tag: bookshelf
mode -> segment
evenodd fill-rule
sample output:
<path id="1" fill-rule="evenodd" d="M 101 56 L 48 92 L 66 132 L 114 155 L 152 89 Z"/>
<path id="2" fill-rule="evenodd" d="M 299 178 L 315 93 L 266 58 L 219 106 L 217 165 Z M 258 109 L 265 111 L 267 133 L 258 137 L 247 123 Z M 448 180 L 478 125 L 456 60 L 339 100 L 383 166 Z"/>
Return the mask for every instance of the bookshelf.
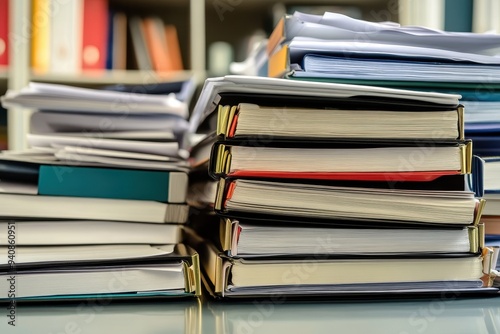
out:
<path id="1" fill-rule="evenodd" d="M 215 42 L 221 41 L 227 43 L 234 51 L 233 60 L 242 61 L 248 49 L 248 38 L 259 29 L 263 29 L 263 35 L 269 34 L 278 19 L 284 12 L 300 5 L 308 7 L 318 6 L 322 8 L 329 5 L 332 11 L 346 6 L 358 8 L 363 19 L 378 21 L 388 20 L 399 21 L 398 5 L 402 0 L 354 0 L 350 1 L 334 0 L 317 0 L 313 2 L 300 0 L 253 0 L 107 0 L 111 9 L 123 12 L 127 15 L 147 16 L 152 15 L 158 16 L 165 22 L 176 26 L 178 33 L 183 62 L 186 70 L 166 73 L 158 73 L 151 71 L 129 70 L 110 70 L 72 74 L 35 73 L 31 69 L 30 64 L 31 0 L 9 0 L 9 14 L 10 34 L 17 37 L 9 41 L 16 46 L 10 48 L 10 70 L 0 67 L 0 94 L 4 93 L 7 88 L 15 90 L 21 89 L 30 81 L 36 81 L 91 86 L 120 83 L 129 84 L 182 79 L 194 75 L 199 84 L 210 74 L 207 70 L 208 48 Z M 28 130 L 29 111 L 9 110 L 8 135 L 10 149 L 21 149 L 26 147 L 25 136 Z"/>
<path id="2" fill-rule="evenodd" d="M 30 43 L 32 28 L 26 25 L 31 22 L 31 0 L 9 0 L 9 18 L 16 18 L 9 20 L 9 34 L 17 37 L 10 40 L 9 51 L 9 68 L 0 68 L 0 94 L 3 95 L 7 89 L 18 90 L 25 86 L 31 81 L 47 82 L 85 86 L 92 86 L 122 83 L 127 84 L 137 84 L 183 80 L 193 76 L 201 83 L 206 76 L 205 71 L 205 6 L 206 0 L 191 0 L 187 1 L 177 0 L 145 0 L 140 2 L 129 0 L 108 0 L 109 8 L 130 15 L 146 16 L 153 15 L 160 17 L 165 23 L 173 24 L 177 29 L 183 62 L 186 70 L 161 73 L 151 70 L 110 70 L 88 71 L 73 74 L 65 73 L 36 72 L 31 69 L 30 57 L 31 47 Z M 8 137 L 9 149 L 22 149 L 27 147 L 25 136 L 29 129 L 29 121 L 30 111 L 11 108 L 8 112 Z"/>

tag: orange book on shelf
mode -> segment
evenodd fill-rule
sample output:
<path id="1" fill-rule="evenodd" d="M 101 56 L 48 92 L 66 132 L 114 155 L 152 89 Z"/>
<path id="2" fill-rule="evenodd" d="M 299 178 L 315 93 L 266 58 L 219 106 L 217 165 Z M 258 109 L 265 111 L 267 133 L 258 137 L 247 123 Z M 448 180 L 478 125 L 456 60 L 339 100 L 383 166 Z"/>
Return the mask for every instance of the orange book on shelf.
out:
<path id="1" fill-rule="evenodd" d="M 31 57 L 31 65 L 34 71 L 39 72 L 47 72 L 50 67 L 50 23 L 51 19 L 50 6 L 50 0 L 32 0 L 32 20 Z"/>
<path id="2" fill-rule="evenodd" d="M 146 43 L 153 66 L 154 70 L 161 72 L 166 72 L 172 70 L 171 65 L 169 61 L 168 56 L 166 49 L 166 40 L 164 36 L 164 28 L 163 23 L 160 18 L 154 17 L 150 17 L 143 19 L 143 26 L 145 33 Z"/>
<path id="3" fill-rule="evenodd" d="M 165 25 L 165 32 L 167 52 L 168 58 L 171 64 L 171 69 L 179 71 L 184 69 L 183 65 L 181 52 L 179 40 L 176 27 L 173 25 Z"/>

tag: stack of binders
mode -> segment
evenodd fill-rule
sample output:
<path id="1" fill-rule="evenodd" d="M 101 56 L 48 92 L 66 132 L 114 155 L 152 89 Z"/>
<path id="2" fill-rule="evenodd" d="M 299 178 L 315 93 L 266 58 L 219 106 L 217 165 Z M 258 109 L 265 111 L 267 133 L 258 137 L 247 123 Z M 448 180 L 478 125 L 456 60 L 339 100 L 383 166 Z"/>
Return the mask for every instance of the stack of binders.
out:
<path id="1" fill-rule="evenodd" d="M 180 135 L 186 128 L 187 104 L 177 99 L 174 94 L 154 95 L 86 89 L 46 84 L 32 84 L 20 92 L 10 92 L 3 99 L 4 105 L 37 108 L 31 118 L 31 132 L 28 136 L 30 150 L 6 152 L 0 156 L 0 247 L 3 255 L 0 260 L 0 301 L 43 300 L 108 299 L 198 296 L 200 292 L 198 254 L 183 243 L 183 227 L 187 220 L 189 207 L 186 202 L 188 179 L 187 162 L 179 148 Z"/>
<path id="2" fill-rule="evenodd" d="M 217 216 L 206 215 L 197 220 L 191 242 L 200 254 L 205 284 L 214 296 L 226 298 L 279 296 L 292 297 L 339 297 L 394 296 L 402 294 L 426 295 L 452 291 L 463 296 L 473 293 L 497 293 L 497 289 L 488 287 L 492 253 L 484 251 L 484 230 L 479 221 L 484 201 L 474 195 L 482 196 L 481 160 L 472 158 L 471 142 L 463 139 L 463 110 L 458 101 L 460 96 L 350 85 L 251 77 L 229 76 L 207 80 L 194 111 L 191 126 L 195 128 L 209 119 L 214 111 L 217 116 L 217 142 L 213 144 L 208 173 L 219 182 L 213 205 Z"/>
<path id="3" fill-rule="evenodd" d="M 270 36 L 266 51 L 268 60 L 268 76 L 299 80 L 307 80 L 368 85 L 461 94 L 460 102 L 467 111 L 465 119 L 465 137 L 474 141 L 474 153 L 485 160 L 484 183 L 486 204 L 483 214 L 489 246 L 500 246 L 500 119 L 498 111 L 500 107 L 500 63 L 498 55 L 499 35 L 479 33 L 443 31 L 416 26 L 401 26 L 397 23 L 369 22 L 352 18 L 338 13 L 326 12 L 320 16 L 296 12 L 292 15 L 286 15 L 278 23 Z"/>

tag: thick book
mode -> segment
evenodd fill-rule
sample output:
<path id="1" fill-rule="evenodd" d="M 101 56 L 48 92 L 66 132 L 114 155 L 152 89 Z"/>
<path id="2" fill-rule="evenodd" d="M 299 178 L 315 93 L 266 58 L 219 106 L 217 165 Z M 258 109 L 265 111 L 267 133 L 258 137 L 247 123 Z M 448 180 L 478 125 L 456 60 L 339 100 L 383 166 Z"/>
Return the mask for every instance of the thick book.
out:
<path id="1" fill-rule="evenodd" d="M 490 237 L 499 237 L 500 239 L 500 215 L 484 215 L 482 218 L 482 222 L 484 223 L 485 227 L 485 234 Z"/>
<path id="2" fill-rule="evenodd" d="M 169 203 L 185 203 L 188 183 L 187 173 L 181 172 L 102 168 L 41 165 L 39 170 L 38 189 L 38 194 L 43 195 L 59 196 L 105 198 L 141 200 L 148 200 Z"/>
<path id="3" fill-rule="evenodd" d="M 5 220 L 18 218 L 27 219 L 40 219 L 103 220 L 133 222 L 158 223 L 173 223 L 182 224 L 187 221 L 189 208 L 187 204 L 183 204 L 163 203 L 154 201 L 111 199 L 77 197 L 57 196 L 29 195 L 10 194 L 0 193 L 0 217 Z"/>
<path id="4" fill-rule="evenodd" d="M 145 71 L 149 71 L 154 69 L 153 64 L 146 40 L 146 32 L 142 23 L 141 17 L 133 16 L 128 19 L 128 23 L 135 60 L 137 64 L 137 69 Z"/>
<path id="5" fill-rule="evenodd" d="M 331 108 L 326 102 L 322 109 L 321 105 L 316 108 L 308 107 L 264 106 L 248 103 L 241 103 L 235 106 L 218 105 L 218 116 L 217 135 L 224 139 L 253 138 L 251 137 L 290 138 L 304 140 L 333 139 L 347 139 L 410 140 L 464 140 L 464 110 L 461 106 L 451 109 L 444 107 L 442 111 L 415 105 L 414 109 L 404 105 L 398 110 L 391 110 L 395 107 L 366 103 L 360 99 L 359 104 L 350 106 L 346 104 L 345 109 L 339 109 L 343 102 L 338 100 L 336 109 L 333 102 Z"/>
<path id="6" fill-rule="evenodd" d="M 454 254 L 478 253 L 484 245 L 484 224 L 457 228 L 431 227 L 413 227 L 409 228 L 377 227 L 378 228 L 318 225 L 305 220 L 298 224 L 294 222 L 284 222 L 278 223 L 271 221 L 259 220 L 221 218 L 219 224 L 209 224 L 213 242 L 230 256 L 248 258 L 252 257 L 281 256 L 310 256 L 317 255 L 339 257 L 390 255 L 418 255 L 429 254 L 447 256 Z"/>
<path id="7" fill-rule="evenodd" d="M 166 42 L 167 58 L 171 69 L 176 71 L 180 71 L 184 69 L 181 50 L 180 43 L 178 35 L 176 26 L 172 24 L 166 24 L 164 28 Z"/>
<path id="8" fill-rule="evenodd" d="M 16 270 L 14 275 L 9 271 L 10 266 L 7 260 L 2 261 L 0 275 L 5 292 L 0 295 L 0 300 L 6 301 L 13 300 L 53 301 L 83 299 L 91 297 L 129 298 L 160 297 L 194 297 L 200 295 L 200 277 L 198 253 L 182 244 L 175 245 L 153 246 L 145 245 L 61 246 L 46 247 L 41 253 L 39 247 L 16 247 Z M 16 287 L 14 296 L 8 294 L 10 285 Z"/>
<path id="9" fill-rule="evenodd" d="M 484 204 L 484 200 L 475 198 L 474 193 L 470 191 L 425 190 L 365 188 L 359 187 L 347 187 L 319 184 L 255 180 L 247 179 L 220 179 L 214 206 L 215 210 L 220 214 L 238 217 L 269 215 L 279 217 L 305 218 L 327 220 L 361 220 L 372 221 L 375 225 L 381 221 L 408 223 L 416 223 L 462 225 L 469 225 L 479 222 Z"/>
<path id="10" fill-rule="evenodd" d="M 307 145 L 299 141 L 280 142 L 276 140 L 261 145 L 245 142 L 240 143 L 224 142 L 214 144 L 210 162 L 210 174 L 219 177 L 290 178 L 304 179 L 361 180 L 388 181 L 392 180 L 417 181 L 433 180 L 445 175 L 468 174 L 472 173 L 472 142 L 450 144 L 432 143 L 428 144 L 400 143 L 348 142 L 320 142 Z M 421 156 L 420 160 L 414 157 Z"/>
<path id="11" fill-rule="evenodd" d="M 483 283 L 483 257 L 474 255 L 454 257 L 407 257 L 336 259 L 312 257 L 290 259 L 279 257 L 257 258 L 236 258 L 228 257 L 210 242 L 195 235 L 191 235 L 189 241 L 200 254 L 200 261 L 204 272 L 203 279 L 208 291 L 216 297 L 231 298 L 253 298 L 275 296 L 329 298 L 348 297 L 368 298 L 372 295 L 410 294 L 433 293 L 438 295 L 447 291 L 462 291 L 497 294 L 498 290 Z"/>
<path id="12" fill-rule="evenodd" d="M 172 70 L 168 57 L 166 46 L 166 39 L 165 35 L 164 24 L 160 17 L 147 17 L 142 20 L 142 30 L 144 31 L 144 35 L 146 44 L 154 70 L 158 72 L 166 72 Z"/>
<path id="13" fill-rule="evenodd" d="M 372 109 L 384 107 L 384 110 L 400 110 L 404 108 L 411 110 L 419 106 L 428 108 L 432 110 L 448 110 L 457 109 L 459 105 L 459 95 L 393 89 L 388 88 L 306 81 L 301 81 L 262 77 L 236 76 L 227 76 L 218 78 L 210 78 L 206 80 L 190 119 L 190 130 L 193 132 L 216 111 L 219 105 L 236 105 L 240 103 L 251 103 L 259 105 L 278 106 L 284 107 L 289 106 L 314 108 L 329 106 L 336 108 L 350 106 L 346 109 L 358 109 L 360 105 L 364 108 L 368 105 L 372 105 Z M 278 113 L 275 118 L 276 126 L 280 120 Z"/>

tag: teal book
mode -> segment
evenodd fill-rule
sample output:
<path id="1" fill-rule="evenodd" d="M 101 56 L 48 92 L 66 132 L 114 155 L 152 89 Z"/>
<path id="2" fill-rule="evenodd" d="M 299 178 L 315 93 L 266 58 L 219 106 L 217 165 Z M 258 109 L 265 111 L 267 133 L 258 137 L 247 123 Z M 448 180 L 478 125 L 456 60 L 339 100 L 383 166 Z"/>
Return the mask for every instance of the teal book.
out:
<path id="1" fill-rule="evenodd" d="M 42 165 L 39 170 L 38 191 L 39 195 L 82 197 L 117 199 L 147 200 L 168 203 L 186 203 L 188 177 L 186 173 L 182 172 L 124 169 L 100 168 L 46 165 Z"/>

